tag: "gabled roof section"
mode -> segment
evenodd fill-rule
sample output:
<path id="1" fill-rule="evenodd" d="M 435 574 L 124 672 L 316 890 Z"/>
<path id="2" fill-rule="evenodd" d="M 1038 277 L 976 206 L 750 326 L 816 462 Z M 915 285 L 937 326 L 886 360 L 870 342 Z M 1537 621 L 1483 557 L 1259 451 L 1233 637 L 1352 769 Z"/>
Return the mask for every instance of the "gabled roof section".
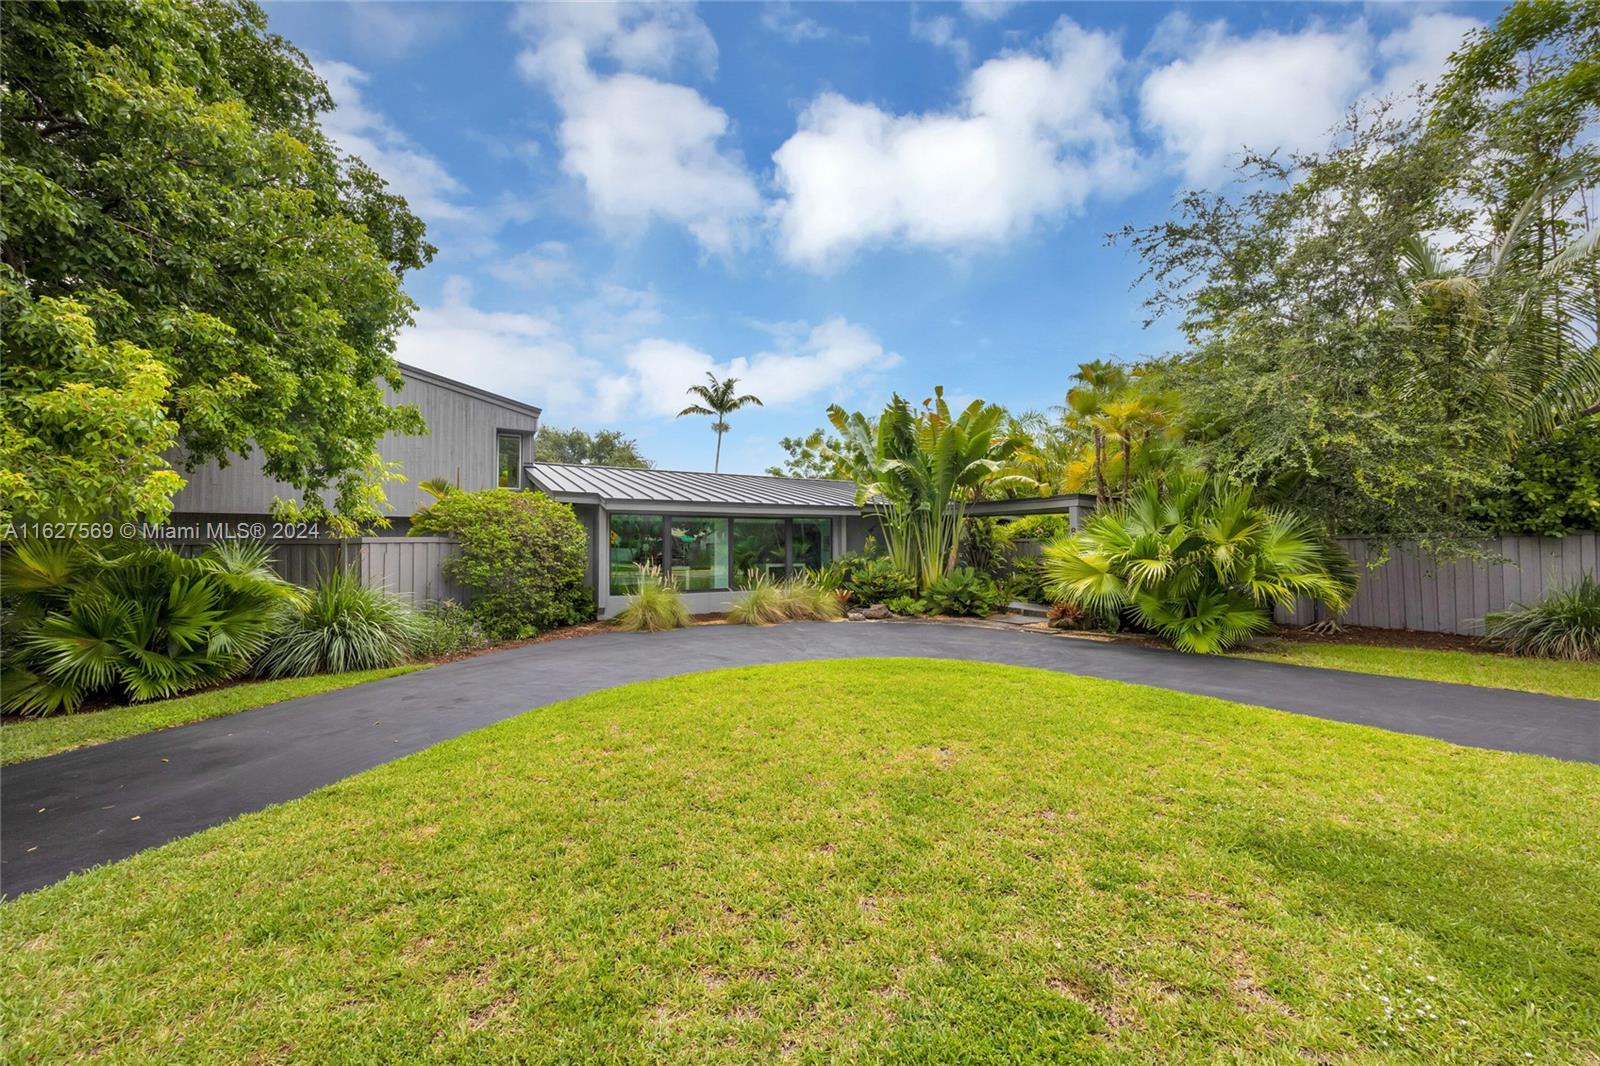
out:
<path id="1" fill-rule="evenodd" d="M 598 503 L 609 507 L 693 505 L 698 508 L 722 506 L 738 509 L 769 508 L 777 510 L 824 510 L 836 512 L 859 512 L 854 481 L 790 478 L 771 476 L 607 467 L 572 464 L 533 463 L 524 467 L 531 484 L 556 499 L 572 503 Z"/>
<path id="2" fill-rule="evenodd" d="M 403 377 L 416 380 L 478 399 L 537 418 L 542 414 L 539 407 L 508 397 L 406 363 L 395 361 Z"/>

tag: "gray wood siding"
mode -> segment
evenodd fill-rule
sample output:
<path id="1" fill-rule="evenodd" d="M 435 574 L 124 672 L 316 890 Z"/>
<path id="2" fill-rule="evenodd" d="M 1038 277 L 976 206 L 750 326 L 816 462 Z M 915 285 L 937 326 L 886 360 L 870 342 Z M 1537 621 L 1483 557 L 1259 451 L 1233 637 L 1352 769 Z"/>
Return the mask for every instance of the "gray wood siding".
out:
<path id="1" fill-rule="evenodd" d="M 1339 620 L 1348 625 L 1479 635 L 1483 632 L 1482 619 L 1487 612 L 1537 600 L 1552 589 L 1574 583 L 1583 576 L 1600 574 L 1600 533 L 1580 533 L 1561 538 L 1507 537 L 1482 543 L 1487 559 L 1440 562 L 1413 545 L 1396 546 L 1383 566 L 1368 568 L 1379 552 L 1365 541 L 1342 538 L 1338 542 L 1356 564 L 1359 586 L 1355 599 Z M 1280 623 L 1303 625 L 1329 618 L 1329 612 L 1303 601 L 1292 610 L 1279 609 L 1275 616 Z"/>
<path id="2" fill-rule="evenodd" d="M 415 487 L 417 481 L 443 476 L 467 490 L 491 488 L 497 484 L 497 431 L 523 434 L 520 468 L 532 460 L 533 440 L 539 420 L 529 412 L 408 374 L 399 393 L 384 386 L 390 404 L 409 403 L 416 405 L 430 430 L 426 437 L 387 435 L 378 444 L 384 459 L 399 463 L 405 480 L 388 483 L 385 489 L 393 516 L 408 516 L 429 499 Z M 259 454 L 234 458 L 225 469 L 212 460 L 190 472 L 182 471 L 182 450 L 168 456 L 188 484 L 174 499 L 174 515 L 200 514 L 256 516 L 270 514 L 274 498 L 298 499 L 301 495 L 288 485 L 265 476 Z"/>

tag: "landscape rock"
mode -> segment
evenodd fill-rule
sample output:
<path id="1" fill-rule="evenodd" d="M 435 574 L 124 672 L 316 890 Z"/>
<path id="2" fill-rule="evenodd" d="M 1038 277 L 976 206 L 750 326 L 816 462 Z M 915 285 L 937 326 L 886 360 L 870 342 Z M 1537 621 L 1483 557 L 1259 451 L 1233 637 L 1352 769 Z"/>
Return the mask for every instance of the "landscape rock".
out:
<path id="1" fill-rule="evenodd" d="M 865 619 L 885 619 L 890 617 L 891 613 L 887 606 L 882 604 L 878 604 L 866 608 L 860 612 Z"/>

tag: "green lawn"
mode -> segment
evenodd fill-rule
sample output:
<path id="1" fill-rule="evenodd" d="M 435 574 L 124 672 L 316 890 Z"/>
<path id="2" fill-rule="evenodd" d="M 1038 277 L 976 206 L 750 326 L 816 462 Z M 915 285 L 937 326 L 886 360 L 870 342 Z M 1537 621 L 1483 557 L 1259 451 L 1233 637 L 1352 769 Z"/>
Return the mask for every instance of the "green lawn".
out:
<path id="1" fill-rule="evenodd" d="M 1240 653 L 1241 657 L 1325 668 L 1501 688 L 1600 700 L 1600 664 L 1498 655 L 1486 652 L 1435 650 L 1352 644 L 1306 642 L 1285 642 L 1273 649 Z"/>
<path id="2" fill-rule="evenodd" d="M 0 908 L 8 1059 L 106 1057 L 120 1061 L 919 1062 L 1588 1062 L 1600 1055 L 1599 767 L 1477 750 L 1164 691 L 1019 668 L 916 660 L 875 660 L 742 668 L 619 688 L 542 709 L 377 769 L 312 795 L 31 894 Z"/>
<path id="3" fill-rule="evenodd" d="M 422 666 L 408 665 L 393 668 L 278 680 L 241 683 L 173 699 L 116 707 L 98 711 L 33 719 L 13 719 L 0 726 L 0 766 L 209 718 L 410 672 Z"/>

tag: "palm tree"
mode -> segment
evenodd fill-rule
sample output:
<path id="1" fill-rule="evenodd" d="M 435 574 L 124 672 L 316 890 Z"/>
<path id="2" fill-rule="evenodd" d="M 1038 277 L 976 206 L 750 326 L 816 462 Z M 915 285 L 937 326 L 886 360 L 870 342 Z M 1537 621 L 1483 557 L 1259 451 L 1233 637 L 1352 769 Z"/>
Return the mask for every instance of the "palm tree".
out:
<path id="1" fill-rule="evenodd" d="M 1097 506 L 1104 507 L 1109 497 L 1105 475 L 1106 431 L 1099 422 L 1105 412 L 1105 407 L 1127 384 L 1126 370 L 1121 366 L 1106 360 L 1096 360 L 1080 364 L 1072 379 L 1079 383 L 1067 392 L 1067 405 L 1073 415 L 1093 428 L 1094 465 Z"/>
<path id="2" fill-rule="evenodd" d="M 748 405 L 763 406 L 762 400 L 751 394 L 735 395 L 735 389 L 739 379 L 730 377 L 719 382 L 714 374 L 707 371 L 707 385 L 694 385 L 686 390 L 687 395 L 698 397 L 702 402 L 685 407 L 677 416 L 698 415 L 714 417 L 713 429 L 716 434 L 716 449 L 713 472 L 719 471 L 721 437 L 730 427 L 725 419 L 727 415 Z"/>

